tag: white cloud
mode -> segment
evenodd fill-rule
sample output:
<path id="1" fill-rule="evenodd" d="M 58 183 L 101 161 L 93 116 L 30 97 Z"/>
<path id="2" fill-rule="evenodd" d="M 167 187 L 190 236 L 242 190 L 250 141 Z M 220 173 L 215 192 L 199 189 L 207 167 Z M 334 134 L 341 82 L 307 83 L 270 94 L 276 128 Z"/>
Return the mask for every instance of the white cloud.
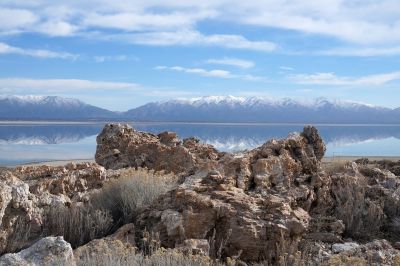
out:
<path id="1" fill-rule="evenodd" d="M 152 32 L 132 34 L 128 34 L 110 35 L 106 37 L 106 39 L 113 40 L 121 40 L 135 44 L 149 45 L 154 46 L 170 46 L 174 45 L 187 46 L 194 46 L 198 45 L 203 46 L 213 46 L 237 49 L 243 49 L 270 52 L 276 49 L 277 45 L 271 42 L 265 41 L 251 41 L 240 35 L 228 35 L 222 34 L 204 35 L 197 31 L 191 30 L 182 30 L 184 31 L 166 32 Z"/>
<path id="2" fill-rule="evenodd" d="M 97 81 L 78 79 L 38 79 L 16 78 L 4 78 L 0 80 L 0 91 L 6 92 L 4 91 L 10 92 L 17 89 L 21 90 L 28 89 L 36 90 L 41 91 L 44 93 L 63 92 L 68 92 L 72 90 L 98 90 L 96 89 L 105 90 L 136 90 L 140 88 L 140 85 L 133 83 L 115 82 L 101 81 Z"/>
<path id="3" fill-rule="evenodd" d="M 127 31 L 150 30 L 166 30 L 187 28 L 193 26 L 195 22 L 207 18 L 212 18 L 216 13 L 211 11 L 189 12 L 179 12 L 175 11 L 170 13 L 162 13 L 158 14 L 154 13 L 146 13 L 124 12 L 109 14 L 89 13 L 82 24 L 85 26 L 89 26 L 118 29 Z"/>
<path id="4" fill-rule="evenodd" d="M 180 45 L 192 46 L 197 45 L 261 51 L 275 51 L 278 45 L 268 40 L 268 36 L 258 40 L 251 40 L 247 37 L 237 34 L 227 34 L 223 31 L 218 34 L 207 34 L 198 30 L 198 24 L 205 22 L 245 25 L 285 30 L 298 32 L 316 36 L 326 36 L 343 42 L 349 47 L 328 49 L 319 53 L 324 55 L 363 56 L 399 55 L 400 29 L 400 10 L 398 0 L 365 1 L 357 0 L 344 1 L 340 0 L 295 0 L 285 1 L 267 0 L 263 1 L 255 0 L 244 1 L 240 0 L 166 1 L 159 0 L 151 1 L 142 0 L 126 1 L 90 0 L 86 1 L 16 0 L 3 0 L 0 4 L 0 35 L 20 33 L 39 33 L 51 36 L 60 36 L 99 37 L 106 39 L 125 41 L 136 44 L 165 46 Z"/>
<path id="5" fill-rule="evenodd" d="M 32 49 L 25 49 L 13 46 L 11 46 L 5 43 L 0 42 L 0 54 L 14 54 L 28 56 L 40 58 L 54 58 L 65 59 L 76 60 L 79 56 L 79 55 L 63 52 L 57 52 L 46 50 L 38 49 L 40 50 Z"/>
<path id="6" fill-rule="evenodd" d="M 140 0 L 127 2 L 101 0 L 79 1 L 72 1 L 62 0 L 58 1 L 42 0 L 29 1 L 25 0 L 16 0 L 12 1 L 3 1 L 0 5 L 0 30 L 21 30 L 29 32 L 35 32 L 40 31 L 46 34 L 63 36 L 73 34 L 78 30 L 84 31 L 108 29 L 113 29 L 131 32 L 140 30 L 145 33 L 171 31 L 181 31 L 185 29 L 194 29 L 198 23 L 209 20 L 276 28 L 296 31 L 306 33 L 329 36 L 352 43 L 363 44 L 397 44 L 400 40 L 400 12 L 398 0 L 365 1 L 355 0 L 344 1 L 340 0 L 329 0 L 323 1 L 311 0 L 307 1 L 299 0 L 284 1 L 268 0 L 264 1 L 254 0 L 244 1 L 240 0 L 164 1 L 159 0 L 151 1 Z"/>
<path id="7" fill-rule="evenodd" d="M 294 69 L 294 68 L 286 66 L 280 66 L 279 69 L 286 71 L 293 71 Z"/>
<path id="8" fill-rule="evenodd" d="M 6 30 L 17 31 L 21 29 L 21 28 L 28 27 L 32 25 L 39 20 L 39 17 L 38 17 L 32 12 L 28 10 L 20 9 L 18 9 L 2 8 L 0 3 L 0 30 Z"/>
<path id="9" fill-rule="evenodd" d="M 393 81 L 400 80 L 400 71 L 393 72 L 381 74 L 370 75 L 359 77 L 348 77 L 338 76 L 334 73 L 327 73 L 305 74 L 301 74 L 289 76 L 289 79 L 296 83 L 300 84 L 319 85 L 344 86 L 374 86 L 383 85 Z"/>
<path id="10" fill-rule="evenodd" d="M 51 36 L 69 36 L 74 35 L 78 30 L 80 28 L 68 22 L 62 21 L 48 21 L 37 25 L 37 26 L 35 30 L 40 33 L 42 33 Z"/>
<path id="11" fill-rule="evenodd" d="M 166 70 L 180 72 L 191 74 L 195 74 L 206 77 L 223 78 L 229 79 L 233 78 L 238 79 L 250 81 L 264 81 L 265 79 L 264 77 L 254 76 L 249 74 L 243 75 L 234 74 L 229 71 L 225 70 L 218 69 L 208 70 L 200 68 L 187 68 L 179 66 L 168 67 L 166 66 L 157 66 L 154 68 L 155 70 L 168 71 Z"/>
<path id="12" fill-rule="evenodd" d="M 199 68 L 186 68 L 178 66 L 174 66 L 169 68 L 164 68 L 164 70 L 168 69 L 170 70 L 187 73 L 192 74 L 196 74 L 207 77 L 229 78 L 233 77 L 229 71 L 217 69 L 211 70 L 207 70 Z M 156 68 L 156 69 L 161 70 L 163 70 L 163 68 L 157 67 Z"/>
<path id="13" fill-rule="evenodd" d="M 109 61 L 126 61 L 131 60 L 136 61 L 140 60 L 136 57 L 125 55 L 108 55 L 104 56 L 95 56 L 94 59 L 97 63 L 101 63 Z"/>
<path id="14" fill-rule="evenodd" d="M 334 56 L 352 56 L 361 57 L 382 56 L 391 56 L 400 55 L 400 46 L 397 46 L 393 47 L 389 47 L 385 48 L 379 47 L 375 48 L 361 47 L 335 48 L 331 49 L 317 52 L 317 54 L 323 55 Z"/>
<path id="15" fill-rule="evenodd" d="M 231 58 L 225 57 L 226 58 L 216 59 L 209 59 L 205 62 L 209 64 L 226 65 L 233 66 L 246 69 L 251 68 L 255 66 L 255 63 L 251 61 L 247 60 L 239 59 L 235 58 Z"/>

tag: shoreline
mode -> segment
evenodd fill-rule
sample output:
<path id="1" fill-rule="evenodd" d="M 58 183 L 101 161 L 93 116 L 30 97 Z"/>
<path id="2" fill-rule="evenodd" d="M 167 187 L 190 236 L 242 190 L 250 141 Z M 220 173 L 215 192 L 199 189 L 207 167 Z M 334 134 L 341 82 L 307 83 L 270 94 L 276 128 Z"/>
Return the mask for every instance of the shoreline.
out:
<path id="1" fill-rule="evenodd" d="M 366 158 L 372 161 L 386 160 L 395 161 L 400 161 L 400 156 L 333 156 L 326 156 L 320 161 L 324 164 L 327 164 L 335 162 L 349 161 L 353 161 L 362 158 Z M 66 165 L 70 163 L 95 163 L 95 159 L 72 159 L 70 160 L 55 160 L 49 161 L 33 162 L 21 163 L 23 164 L 8 165 L 0 166 L 7 168 L 12 168 L 28 166 L 40 166 L 44 165 L 51 166 L 61 166 Z"/>
<path id="2" fill-rule="evenodd" d="M 212 122 L 180 121 L 116 121 L 112 120 L 108 121 L 81 121 L 45 120 L 20 120 L 0 120 L 0 126 L 13 125 L 92 125 L 113 123 L 126 124 L 172 124 L 203 125 L 251 125 L 258 126 L 256 125 L 277 126 L 300 126 L 311 125 L 320 126 L 329 126 L 344 127 L 348 126 L 365 127 L 371 126 L 392 127 L 400 127 L 400 124 L 368 124 L 360 123 L 362 124 L 346 123 L 314 123 L 310 122 L 298 123 L 293 123 L 259 122 Z"/>

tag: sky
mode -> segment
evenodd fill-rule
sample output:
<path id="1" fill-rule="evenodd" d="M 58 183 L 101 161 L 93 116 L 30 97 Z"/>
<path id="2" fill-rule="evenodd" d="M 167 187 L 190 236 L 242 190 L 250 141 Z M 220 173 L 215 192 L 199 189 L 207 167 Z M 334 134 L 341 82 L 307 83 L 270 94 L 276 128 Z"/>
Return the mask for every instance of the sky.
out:
<path id="1" fill-rule="evenodd" d="M 400 106 L 400 0 L 204 0 L 200 1 L 178 0 L 143 0 L 121 1 L 97 0 L 0 0 L 0 95 L 52 95 L 77 98 L 88 103 L 113 110 L 122 111 L 153 101 L 214 95 L 280 98 L 288 97 L 300 100 L 322 97 L 348 100 L 395 108 Z"/>

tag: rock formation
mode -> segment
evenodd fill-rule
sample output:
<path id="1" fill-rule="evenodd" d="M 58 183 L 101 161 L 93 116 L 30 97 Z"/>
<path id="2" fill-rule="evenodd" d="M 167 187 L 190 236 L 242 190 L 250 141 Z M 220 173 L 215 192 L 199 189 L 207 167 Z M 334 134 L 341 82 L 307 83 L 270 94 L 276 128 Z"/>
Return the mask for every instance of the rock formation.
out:
<path id="1" fill-rule="evenodd" d="M 62 167 L 39 166 L 37 167 L 18 167 L 13 170 L 1 170 L 0 176 L 0 254 L 7 252 L 12 252 L 35 242 L 42 235 L 45 215 L 48 210 L 55 209 L 70 205 L 73 202 L 84 202 L 88 200 L 89 192 L 101 188 L 106 178 L 106 173 L 104 168 L 96 164 L 70 164 Z"/>
<path id="2" fill-rule="evenodd" d="M 180 141 L 175 133 L 169 132 L 165 132 L 158 135 L 137 131 L 127 125 L 107 124 L 97 138 L 96 162 L 108 169 L 117 169 L 127 167 L 140 167 L 169 172 L 180 173 L 189 173 L 194 171 L 202 164 L 210 160 L 214 160 L 220 157 L 220 153 L 210 145 L 200 144 L 198 139 L 192 138 Z"/>
<path id="3" fill-rule="evenodd" d="M 324 176 L 320 162 L 325 150 L 325 146 L 316 129 L 307 126 L 302 134 L 293 134 L 283 140 L 271 140 L 259 148 L 239 155 L 227 154 L 208 164 L 209 168 L 190 176 L 176 189 L 160 198 L 157 204 L 142 214 L 139 222 L 141 226 L 153 231 L 159 232 L 162 244 L 171 248 L 181 245 L 185 239 L 213 239 L 217 245 L 224 243 L 223 256 L 235 256 L 241 253 L 241 258 L 255 261 L 264 258 L 276 259 L 280 255 L 291 250 L 297 250 L 298 244 L 310 227 L 311 216 L 308 212 L 317 212 L 324 209 L 330 201 L 323 200 L 329 197 L 329 189 L 325 188 Z"/>
<path id="4" fill-rule="evenodd" d="M 157 245 L 183 252 L 209 256 L 213 258 L 256 262 L 265 261 L 273 265 L 293 265 L 295 261 L 308 259 L 309 263 L 317 265 L 330 261 L 334 265 L 350 264 L 395 265 L 400 262 L 400 252 L 393 247 L 400 248 L 400 183 L 397 171 L 398 164 L 387 162 L 371 164 L 366 160 L 344 164 L 332 170 L 325 171 L 321 161 L 327 148 L 315 127 L 306 126 L 302 133 L 292 133 L 285 139 L 268 141 L 256 149 L 239 153 L 222 153 L 194 138 L 180 140 L 174 132 L 164 132 L 158 135 L 137 131 L 126 125 L 108 124 L 97 138 L 96 164 L 71 164 L 64 167 L 24 167 L 0 171 L 0 253 L 15 252 L 37 241 L 43 232 L 45 212 L 52 208 L 91 205 L 94 193 L 101 190 L 108 180 L 117 179 L 125 167 L 143 168 L 173 173 L 180 177 L 178 185 L 159 197 L 149 207 L 140 209 L 127 224 L 112 235 L 90 241 L 74 251 L 75 261 L 88 261 L 87 253 L 96 258 L 95 254 L 110 253 L 123 256 L 144 248 L 150 238 L 143 236 L 143 232 L 156 235 Z M 17 254 L 4 255 L 0 261 L 17 261 L 28 263 L 36 253 L 41 254 L 37 243 L 32 247 Z"/>
<path id="5" fill-rule="evenodd" d="M 40 240 L 34 244 L 30 247 L 17 253 L 11 254 L 7 254 L 1 257 L 0 258 L 0 265 L 26 266 L 27 265 L 53 265 L 74 266 L 76 265 L 72 249 L 70 244 L 64 241 L 62 237 L 47 237 Z"/>

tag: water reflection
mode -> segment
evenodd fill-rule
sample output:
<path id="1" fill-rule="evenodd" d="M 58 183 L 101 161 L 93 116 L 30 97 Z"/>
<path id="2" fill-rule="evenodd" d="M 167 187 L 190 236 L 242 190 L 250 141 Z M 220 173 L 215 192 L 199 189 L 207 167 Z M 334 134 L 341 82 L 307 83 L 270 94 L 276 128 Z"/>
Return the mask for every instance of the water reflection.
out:
<path id="1" fill-rule="evenodd" d="M 95 137 L 101 130 L 104 124 L 72 125 L 3 125 L 0 128 L 0 164 L 14 164 L 35 161 L 79 159 L 91 159 L 94 155 L 96 142 Z M 138 123 L 132 126 L 139 130 L 157 133 L 167 130 L 177 132 L 181 138 L 196 136 L 202 141 L 213 145 L 220 150 L 229 151 L 235 151 L 253 148 L 262 144 L 268 139 L 286 137 L 290 132 L 301 131 L 304 126 L 298 125 L 267 125 L 263 124 L 251 125 L 213 124 L 196 124 Z M 327 155 L 388 156 L 400 156 L 400 126 L 330 126 L 324 125 L 317 127 L 328 146 Z"/>

